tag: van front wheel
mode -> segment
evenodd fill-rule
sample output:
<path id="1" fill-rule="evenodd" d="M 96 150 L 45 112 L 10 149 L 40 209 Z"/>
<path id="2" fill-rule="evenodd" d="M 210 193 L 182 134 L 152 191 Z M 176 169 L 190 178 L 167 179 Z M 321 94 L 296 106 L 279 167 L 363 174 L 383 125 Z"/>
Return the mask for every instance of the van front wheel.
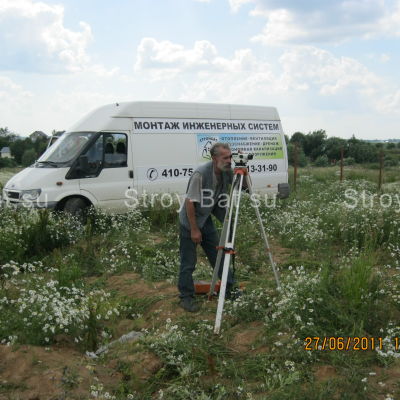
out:
<path id="1" fill-rule="evenodd" d="M 62 210 L 70 214 L 80 217 L 84 217 L 88 207 L 87 203 L 81 198 L 75 197 L 67 200 Z"/>

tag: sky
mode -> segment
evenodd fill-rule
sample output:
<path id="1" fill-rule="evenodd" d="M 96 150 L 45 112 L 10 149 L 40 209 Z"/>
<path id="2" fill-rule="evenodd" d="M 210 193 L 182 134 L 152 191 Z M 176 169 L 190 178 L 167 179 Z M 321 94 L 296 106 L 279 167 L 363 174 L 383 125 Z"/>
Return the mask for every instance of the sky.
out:
<path id="1" fill-rule="evenodd" d="M 36 130 L 50 134 L 52 130 L 66 130 L 88 112 L 104 104 L 126 101 L 173 101 L 206 102 L 276 106 L 286 134 L 324 129 L 329 137 L 377 139 L 400 138 L 400 0 L 104 0 L 0 0 L 0 126 L 25 136 Z"/>

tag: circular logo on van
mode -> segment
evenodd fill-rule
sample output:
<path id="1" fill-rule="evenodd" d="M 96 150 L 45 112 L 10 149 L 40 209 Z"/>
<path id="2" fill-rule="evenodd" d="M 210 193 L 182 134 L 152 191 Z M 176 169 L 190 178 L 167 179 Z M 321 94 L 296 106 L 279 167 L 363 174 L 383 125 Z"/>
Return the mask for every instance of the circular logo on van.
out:
<path id="1" fill-rule="evenodd" d="M 206 137 L 202 140 L 205 140 L 205 143 L 202 143 L 201 154 L 202 159 L 211 160 L 211 155 L 210 150 L 213 145 L 214 144 L 218 142 L 218 139 L 213 137 Z"/>
<path id="2" fill-rule="evenodd" d="M 153 181 L 157 179 L 158 178 L 158 174 L 157 169 L 153 168 L 151 168 L 147 170 L 147 178 L 151 181 Z"/>

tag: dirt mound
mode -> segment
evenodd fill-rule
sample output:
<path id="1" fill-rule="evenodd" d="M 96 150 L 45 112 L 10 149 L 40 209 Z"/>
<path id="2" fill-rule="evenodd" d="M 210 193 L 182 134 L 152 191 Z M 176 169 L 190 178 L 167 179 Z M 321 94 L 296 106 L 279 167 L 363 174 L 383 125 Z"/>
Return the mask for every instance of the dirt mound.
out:
<path id="1" fill-rule="evenodd" d="M 35 346 L 23 346 L 15 347 L 0 345 L 0 400 L 12 399 L 31 400 L 45 400 L 86 398 L 90 389 L 90 385 L 95 383 L 95 376 L 108 387 L 118 385 L 122 375 L 115 371 L 110 371 L 107 367 L 93 364 L 91 360 L 79 352 L 72 349 L 54 348 L 47 349 Z"/>
<path id="2" fill-rule="evenodd" d="M 106 285 L 106 289 L 111 290 L 115 290 L 125 295 L 135 297 L 145 297 L 169 294 L 174 294 L 178 295 L 177 289 L 175 285 L 172 285 L 166 282 L 147 282 L 142 279 L 139 274 L 130 272 L 119 275 L 114 275 L 107 279 Z"/>
<path id="3" fill-rule="evenodd" d="M 240 352 L 247 352 L 254 349 L 258 338 L 262 333 L 263 328 L 263 324 L 260 322 L 253 322 L 235 329 L 238 330 L 234 335 L 232 339 L 229 344 L 229 347 L 234 350 Z"/>
<path id="4" fill-rule="evenodd" d="M 160 370 L 163 366 L 162 362 L 157 356 L 152 353 L 146 351 L 133 354 L 129 354 L 123 355 L 117 357 L 113 355 L 114 359 L 109 363 L 110 367 L 121 370 L 126 377 L 132 375 L 141 381 L 145 381 Z"/>
<path id="5" fill-rule="evenodd" d="M 334 367 L 329 365 L 321 365 L 316 368 L 314 372 L 314 375 L 316 379 L 316 381 L 321 382 L 323 382 L 337 377 L 338 376 L 336 371 Z"/>

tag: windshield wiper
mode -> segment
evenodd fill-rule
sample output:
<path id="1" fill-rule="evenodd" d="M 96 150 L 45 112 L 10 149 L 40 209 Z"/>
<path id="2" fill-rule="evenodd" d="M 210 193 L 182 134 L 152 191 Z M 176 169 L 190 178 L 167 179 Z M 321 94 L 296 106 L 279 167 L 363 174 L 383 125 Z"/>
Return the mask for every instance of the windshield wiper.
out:
<path id="1" fill-rule="evenodd" d="M 60 167 L 59 166 L 59 163 L 52 161 L 37 161 L 36 164 L 47 164 L 52 166 L 56 168 Z"/>

